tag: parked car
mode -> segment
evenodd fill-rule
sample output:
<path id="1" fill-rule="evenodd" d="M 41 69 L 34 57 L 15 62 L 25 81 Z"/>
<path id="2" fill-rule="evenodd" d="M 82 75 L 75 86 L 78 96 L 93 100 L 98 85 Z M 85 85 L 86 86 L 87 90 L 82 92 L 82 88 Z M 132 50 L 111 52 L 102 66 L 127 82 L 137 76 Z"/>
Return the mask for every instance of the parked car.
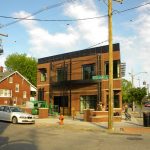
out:
<path id="1" fill-rule="evenodd" d="M 143 105 L 146 107 L 150 107 L 150 102 L 148 102 Z"/>
<path id="2" fill-rule="evenodd" d="M 35 121 L 34 117 L 30 114 L 24 113 L 19 107 L 13 106 L 0 106 L 0 120 L 7 121 L 9 121 L 15 124 L 18 123 L 35 123 Z"/>

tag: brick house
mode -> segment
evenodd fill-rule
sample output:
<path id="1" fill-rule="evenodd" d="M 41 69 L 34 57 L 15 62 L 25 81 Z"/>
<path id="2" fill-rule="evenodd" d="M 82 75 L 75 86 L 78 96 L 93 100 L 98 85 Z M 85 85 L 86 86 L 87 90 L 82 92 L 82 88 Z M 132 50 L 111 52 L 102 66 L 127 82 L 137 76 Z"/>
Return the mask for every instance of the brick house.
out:
<path id="1" fill-rule="evenodd" d="M 109 67 L 108 44 L 107 46 L 103 46 L 72 52 L 57 55 L 38 59 L 37 87 L 38 91 L 38 99 L 47 101 L 48 105 L 50 103 L 58 106 L 58 112 L 69 115 L 71 114 L 72 109 L 74 109 L 78 112 L 82 113 L 84 109 L 89 108 L 97 109 L 97 105 L 101 102 L 105 108 L 108 104 L 108 83 Z M 121 66 L 120 53 L 120 48 L 119 44 L 113 44 L 113 78 L 114 104 L 114 108 L 122 108 L 122 103 L 121 82 L 121 69 L 120 64 Z"/>
<path id="2" fill-rule="evenodd" d="M 36 90 L 37 90 L 35 86 L 30 83 L 26 78 L 17 71 L 7 72 L 9 71 L 3 71 L 3 67 L 0 67 L 0 104 L 13 105 L 21 105 L 28 101 L 32 99 L 34 99 L 34 95 L 36 94 Z"/>

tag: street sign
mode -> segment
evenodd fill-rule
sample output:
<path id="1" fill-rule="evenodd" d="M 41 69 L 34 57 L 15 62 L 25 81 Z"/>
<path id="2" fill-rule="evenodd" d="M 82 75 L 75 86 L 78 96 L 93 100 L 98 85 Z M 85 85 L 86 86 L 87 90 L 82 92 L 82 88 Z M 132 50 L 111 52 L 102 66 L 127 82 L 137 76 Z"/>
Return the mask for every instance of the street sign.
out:
<path id="1" fill-rule="evenodd" d="M 102 80 L 102 79 L 106 80 L 110 77 L 107 75 L 98 75 L 96 76 L 92 76 L 92 79 L 95 80 Z"/>

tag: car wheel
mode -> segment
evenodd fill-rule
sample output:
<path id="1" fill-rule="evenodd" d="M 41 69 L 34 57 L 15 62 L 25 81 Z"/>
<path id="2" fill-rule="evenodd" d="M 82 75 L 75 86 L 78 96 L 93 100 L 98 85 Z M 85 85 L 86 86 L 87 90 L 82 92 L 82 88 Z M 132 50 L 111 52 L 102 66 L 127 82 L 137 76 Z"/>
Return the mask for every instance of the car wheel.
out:
<path id="1" fill-rule="evenodd" d="M 18 122 L 17 117 L 13 117 L 12 119 L 12 123 L 15 124 Z"/>

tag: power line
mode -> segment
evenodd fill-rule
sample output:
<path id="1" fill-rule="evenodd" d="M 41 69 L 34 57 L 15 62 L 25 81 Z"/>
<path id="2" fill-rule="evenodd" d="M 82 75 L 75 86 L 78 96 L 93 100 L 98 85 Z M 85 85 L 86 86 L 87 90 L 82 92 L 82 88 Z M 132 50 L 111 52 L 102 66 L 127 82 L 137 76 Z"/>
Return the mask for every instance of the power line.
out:
<path id="1" fill-rule="evenodd" d="M 94 17 L 83 18 L 75 19 L 32 19 L 28 18 L 35 15 L 33 14 L 37 15 L 35 14 L 42 12 L 42 9 L 41 11 L 37 11 L 37 12 L 32 14 L 32 15 L 22 18 L 16 17 L 4 16 L 0 16 L 0 18 L 13 19 L 20 19 L 18 20 L 13 22 L 0 27 L 1 28 L 5 27 L 20 21 L 25 20 L 32 21 L 36 21 L 51 22 L 64 22 L 79 21 L 90 20 L 97 19 L 101 18 L 108 17 L 108 14 L 100 16 Z M 147 3 L 133 7 L 126 9 L 118 11 L 120 10 L 118 10 L 113 12 L 113 16 L 114 15 L 126 12 L 132 10 L 142 7 L 143 7 L 150 4 L 150 2 Z M 56 6 L 58 7 L 58 4 L 57 4 L 56 3 L 55 8 Z M 46 10 L 45 8 L 43 11 Z M 51 9 L 48 7 L 47 7 L 47 8 Z"/>
<path id="2" fill-rule="evenodd" d="M 101 42 L 93 45 L 85 49 L 87 49 L 92 48 L 98 45 L 102 44 L 106 42 L 108 42 L 108 40 L 105 40 Z"/>
<path id="3" fill-rule="evenodd" d="M 33 13 L 32 14 L 22 18 L 8 17 L 4 16 L 0 16 L 2 18 L 6 18 L 17 19 L 19 20 L 14 21 L 4 25 L 1 25 L 0 28 L 7 27 L 8 26 L 16 23 L 24 20 L 30 20 L 29 17 L 31 17 L 43 12 L 44 11 L 58 7 L 63 5 L 68 2 L 72 2 L 77 0 L 67 0 L 53 5 L 48 6 Z"/>
<path id="4" fill-rule="evenodd" d="M 4 16 L 0 16 L 0 18 L 13 19 L 19 19 L 23 20 L 36 21 L 42 21 L 49 22 L 50 21 L 54 22 L 57 21 L 55 22 L 60 21 L 65 22 L 65 21 L 69 22 L 67 21 L 80 21 L 85 20 L 96 19 L 106 17 L 109 15 L 105 15 L 103 16 L 93 17 L 89 18 L 91 17 L 87 18 L 73 19 L 36 19 L 22 18 L 14 17 Z"/>

